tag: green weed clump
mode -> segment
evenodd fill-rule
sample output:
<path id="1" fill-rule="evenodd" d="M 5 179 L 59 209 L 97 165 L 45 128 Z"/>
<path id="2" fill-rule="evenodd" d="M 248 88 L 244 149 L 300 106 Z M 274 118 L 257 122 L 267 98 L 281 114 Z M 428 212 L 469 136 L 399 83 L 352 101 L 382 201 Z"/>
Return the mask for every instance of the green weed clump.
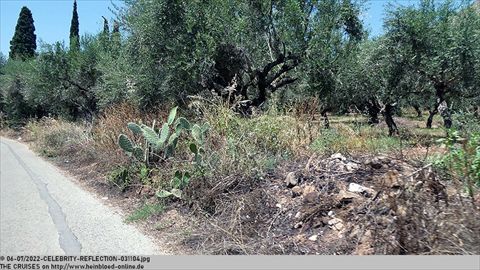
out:
<path id="1" fill-rule="evenodd" d="M 209 144 L 208 163 L 216 174 L 211 177 L 223 177 L 231 175 L 253 176 L 260 175 L 274 168 L 280 162 L 284 160 L 299 157 L 308 152 L 308 146 L 318 132 L 319 124 L 314 124 L 300 118 L 296 118 L 287 114 L 281 114 L 272 109 L 262 114 L 248 117 L 237 114 L 227 107 L 219 105 L 212 105 L 201 108 L 203 118 L 211 124 L 211 131 L 207 140 Z"/>
<path id="2" fill-rule="evenodd" d="M 328 129 L 322 129 L 320 134 L 311 145 L 310 149 L 316 152 L 329 155 L 335 153 L 353 154 L 374 153 L 372 154 L 390 152 L 399 150 L 402 146 L 401 138 L 387 136 L 384 130 L 377 127 L 363 126 L 356 126 L 352 127 L 344 124 L 336 124 Z"/>
<path id="3" fill-rule="evenodd" d="M 148 218 L 153 215 L 159 214 L 163 212 L 164 210 L 164 205 L 160 203 L 155 203 L 157 204 L 145 204 L 139 208 L 134 211 L 131 215 L 127 217 L 126 221 L 129 222 L 134 222 L 147 219 Z"/>
<path id="4" fill-rule="evenodd" d="M 465 187 L 470 196 L 473 196 L 476 189 L 480 188 L 480 134 L 479 132 L 468 134 L 466 139 L 461 137 L 459 131 L 454 130 L 450 130 L 445 138 L 439 140 L 447 150 L 446 154 L 436 157 L 434 164 L 448 174 L 450 179 L 460 181 Z"/>

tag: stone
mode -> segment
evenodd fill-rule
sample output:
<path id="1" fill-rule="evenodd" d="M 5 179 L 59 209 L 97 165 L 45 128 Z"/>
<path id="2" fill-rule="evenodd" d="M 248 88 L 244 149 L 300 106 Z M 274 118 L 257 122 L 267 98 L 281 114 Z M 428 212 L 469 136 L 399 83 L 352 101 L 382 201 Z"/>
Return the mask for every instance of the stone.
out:
<path id="1" fill-rule="evenodd" d="M 287 174 L 285 181 L 286 185 L 290 188 L 298 185 L 298 179 L 295 173 L 296 172 L 291 172 Z"/>
<path id="2" fill-rule="evenodd" d="M 300 186 L 294 186 L 292 189 L 292 196 L 295 197 L 302 195 L 303 190 L 302 189 Z"/>
<path id="3" fill-rule="evenodd" d="M 316 192 L 316 190 L 315 186 L 310 185 L 306 185 L 303 189 L 303 195 L 305 196 L 310 193 Z"/>
<path id="4" fill-rule="evenodd" d="M 294 227 L 296 229 L 298 229 L 302 227 L 303 226 L 303 222 L 299 222 L 295 224 Z"/>
<path id="5" fill-rule="evenodd" d="M 343 230 L 344 226 L 343 221 L 340 219 L 338 218 L 334 218 L 328 221 L 328 225 L 334 229 L 338 230 L 339 231 Z"/>
<path id="6" fill-rule="evenodd" d="M 339 202 L 346 204 L 353 202 L 354 199 L 356 199 L 360 198 L 360 196 L 354 193 L 343 190 L 340 190 L 336 197 Z"/>
<path id="7" fill-rule="evenodd" d="M 355 171 L 359 169 L 361 167 L 357 164 L 358 163 L 350 162 L 345 165 L 345 170 L 349 172 Z"/>
<path id="8" fill-rule="evenodd" d="M 318 235 L 313 235 L 308 238 L 310 241 L 317 241 L 318 239 Z"/>
<path id="9" fill-rule="evenodd" d="M 327 215 L 331 217 L 334 217 L 335 215 L 334 211 L 329 211 Z"/>
<path id="10" fill-rule="evenodd" d="M 336 230 L 341 231 L 344 229 L 344 224 L 342 223 L 337 223 L 333 226 Z"/>
<path id="11" fill-rule="evenodd" d="M 375 192 L 373 189 L 369 188 L 366 187 L 355 183 L 350 183 L 348 187 L 348 191 L 350 192 L 359 193 L 368 196 L 368 197 L 374 194 Z"/>
<path id="12" fill-rule="evenodd" d="M 294 217 L 296 219 L 301 219 L 302 217 L 302 213 L 301 212 L 297 212 Z"/>
<path id="13" fill-rule="evenodd" d="M 345 159 L 347 158 L 340 153 L 336 153 L 332 155 L 331 154 L 330 159 L 338 159 L 343 161 L 347 160 Z"/>

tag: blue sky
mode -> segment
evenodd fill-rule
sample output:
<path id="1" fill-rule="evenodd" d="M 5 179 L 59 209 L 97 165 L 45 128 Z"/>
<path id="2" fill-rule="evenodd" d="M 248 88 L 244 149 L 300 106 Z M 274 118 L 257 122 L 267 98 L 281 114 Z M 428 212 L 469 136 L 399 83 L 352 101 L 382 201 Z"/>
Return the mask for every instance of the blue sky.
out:
<path id="1" fill-rule="evenodd" d="M 9 43 L 12 38 L 20 10 L 23 6 L 27 6 L 32 12 L 35 23 L 37 39 L 37 48 L 40 40 L 47 43 L 52 43 L 63 40 L 67 42 L 69 33 L 70 23 L 72 12 L 73 0 L 0 0 L 0 50 L 4 55 L 8 55 L 9 49 Z M 98 33 L 103 27 L 102 15 L 111 20 L 115 15 L 108 9 L 112 7 L 112 2 L 118 5 L 123 2 L 116 0 L 77 0 L 81 34 L 88 33 Z M 367 28 L 371 30 L 372 35 L 376 36 L 382 33 L 382 20 L 384 15 L 385 5 L 389 2 L 400 4 L 411 4 L 418 1 L 413 0 L 367 0 L 366 6 L 367 10 L 363 17 Z"/>

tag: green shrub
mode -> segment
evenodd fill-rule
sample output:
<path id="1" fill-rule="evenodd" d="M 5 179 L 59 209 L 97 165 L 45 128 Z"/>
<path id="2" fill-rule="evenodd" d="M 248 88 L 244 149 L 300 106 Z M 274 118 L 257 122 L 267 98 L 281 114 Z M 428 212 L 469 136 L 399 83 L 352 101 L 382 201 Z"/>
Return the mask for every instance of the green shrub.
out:
<path id="1" fill-rule="evenodd" d="M 434 165 L 445 170 L 453 179 L 457 179 L 463 182 L 469 194 L 473 196 L 475 186 L 480 188 L 480 133 L 477 132 L 469 135 L 466 139 L 461 137 L 459 131 L 454 130 L 450 130 L 447 137 L 439 140 L 447 149 L 447 153 L 435 160 Z"/>
<path id="2" fill-rule="evenodd" d="M 128 123 L 127 127 L 132 132 L 134 136 L 142 136 L 145 142 L 144 146 L 137 144 L 126 135 L 120 134 L 118 138 L 118 146 L 131 158 L 133 166 L 137 164 L 141 164 L 139 173 L 142 183 L 148 183 L 148 178 L 152 168 L 156 167 L 172 158 L 176 150 L 178 142 L 183 133 L 187 135 L 186 141 L 190 144 L 188 148 L 194 156 L 193 162 L 195 171 L 203 171 L 205 150 L 204 147 L 207 133 L 210 128 L 208 122 L 203 124 L 192 124 L 186 119 L 182 117 L 177 118 L 177 106 L 170 111 L 166 122 L 157 131 L 154 126 L 150 127 L 143 124 Z M 161 189 L 155 194 L 160 198 L 165 198 L 170 196 L 174 196 L 178 198 L 182 198 L 182 191 L 189 183 L 191 176 L 191 172 L 177 170 L 174 175 L 171 181 L 169 190 Z"/>
<path id="3" fill-rule="evenodd" d="M 132 180 L 132 167 L 128 167 L 120 166 L 115 169 L 111 171 L 108 177 L 109 182 L 113 184 L 118 187 L 121 191 L 123 191 L 131 184 Z"/>

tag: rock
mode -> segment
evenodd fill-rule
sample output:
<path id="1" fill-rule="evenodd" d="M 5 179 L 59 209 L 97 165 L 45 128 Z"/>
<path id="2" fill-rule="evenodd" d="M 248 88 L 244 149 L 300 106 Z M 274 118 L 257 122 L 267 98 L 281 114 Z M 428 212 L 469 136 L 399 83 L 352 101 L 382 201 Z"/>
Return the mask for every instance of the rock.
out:
<path id="1" fill-rule="evenodd" d="M 342 231 L 344 228 L 345 227 L 343 223 L 336 223 L 334 226 L 335 229 L 339 231 Z"/>
<path id="2" fill-rule="evenodd" d="M 313 235 L 308 238 L 310 241 L 317 241 L 318 239 L 318 235 Z"/>
<path id="3" fill-rule="evenodd" d="M 303 190 L 302 189 L 302 188 L 298 186 L 294 186 L 292 189 L 292 197 L 296 197 L 301 195 Z"/>
<path id="4" fill-rule="evenodd" d="M 337 230 L 339 231 L 343 230 L 344 226 L 343 221 L 341 219 L 337 218 L 334 218 L 328 221 L 328 225 L 332 227 L 332 228 Z"/>
<path id="5" fill-rule="evenodd" d="M 295 216 L 293 217 L 296 219 L 301 219 L 302 217 L 302 213 L 301 212 L 297 212 Z"/>
<path id="6" fill-rule="evenodd" d="M 345 166 L 345 170 L 351 172 L 359 169 L 360 167 L 357 163 L 351 162 L 347 163 Z"/>
<path id="7" fill-rule="evenodd" d="M 359 193 L 368 196 L 368 197 L 374 194 L 375 191 L 374 190 L 363 186 L 355 183 L 350 183 L 348 187 L 348 191 L 350 192 Z"/>
<path id="8" fill-rule="evenodd" d="M 102 197 L 102 200 L 108 200 L 108 197 Z"/>
<path id="9" fill-rule="evenodd" d="M 294 227 L 296 229 L 301 228 L 303 226 L 303 222 L 299 222 L 295 224 Z"/>
<path id="10" fill-rule="evenodd" d="M 334 217 L 335 215 L 336 214 L 332 211 L 329 211 L 327 215 L 331 217 Z"/>
<path id="11" fill-rule="evenodd" d="M 342 220 L 338 218 L 334 218 L 328 221 L 328 225 L 332 226 L 336 224 L 337 223 L 342 222 Z"/>
<path id="12" fill-rule="evenodd" d="M 343 190 L 340 190 L 336 197 L 339 202 L 346 204 L 353 202 L 353 199 L 357 199 L 361 197 L 360 196 L 354 193 Z"/>
<path id="13" fill-rule="evenodd" d="M 389 163 L 390 161 L 390 159 L 388 157 L 384 156 L 378 156 L 377 159 L 378 160 L 382 163 Z"/>
<path id="14" fill-rule="evenodd" d="M 310 185 L 306 185 L 303 189 L 303 195 L 305 196 L 310 193 L 316 192 L 316 190 L 315 186 Z"/>
<path id="15" fill-rule="evenodd" d="M 274 206 L 276 206 L 278 208 L 282 209 L 282 205 L 278 203 Z"/>
<path id="16" fill-rule="evenodd" d="M 332 155 L 331 154 L 330 159 L 338 159 L 343 161 L 347 160 L 345 159 L 347 158 L 340 153 L 336 153 Z"/>
<path id="17" fill-rule="evenodd" d="M 298 185 L 298 179 L 295 173 L 296 172 L 291 172 L 287 174 L 285 181 L 286 185 L 290 188 Z"/>
<path id="18" fill-rule="evenodd" d="M 405 206 L 399 205 L 401 206 L 398 206 L 396 213 L 398 216 L 405 217 L 407 216 L 407 210 Z"/>

